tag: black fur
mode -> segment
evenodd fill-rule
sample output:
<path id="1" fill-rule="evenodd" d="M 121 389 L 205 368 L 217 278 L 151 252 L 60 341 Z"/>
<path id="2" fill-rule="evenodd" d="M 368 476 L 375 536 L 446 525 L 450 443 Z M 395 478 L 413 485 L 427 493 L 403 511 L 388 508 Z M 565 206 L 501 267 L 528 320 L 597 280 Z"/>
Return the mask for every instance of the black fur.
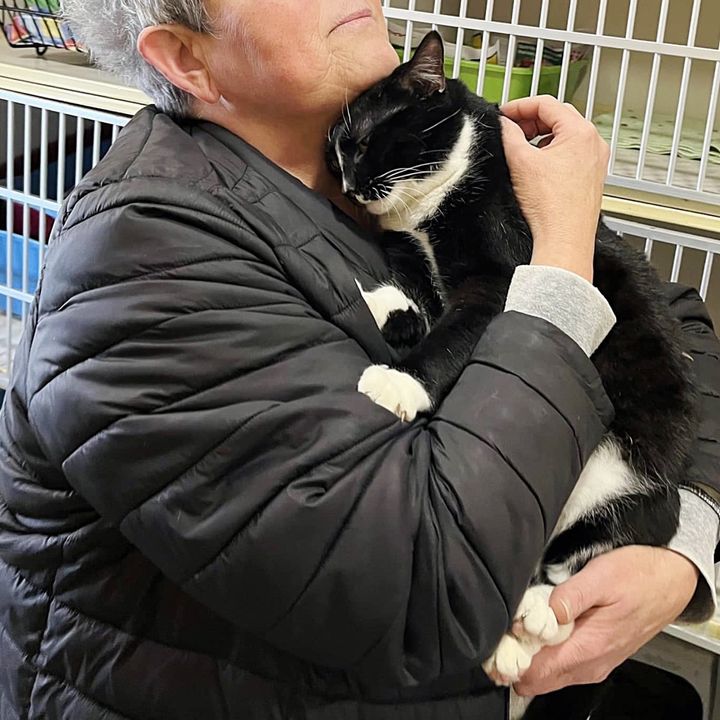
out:
<path id="1" fill-rule="evenodd" d="M 436 212 L 416 228 L 400 228 L 428 234 L 440 276 L 434 274 L 426 254 L 411 235 L 389 235 L 388 255 L 396 283 L 424 310 L 431 324 L 430 334 L 416 336 L 417 344 L 403 356 L 399 366 L 422 382 L 436 405 L 456 381 L 488 323 L 503 310 L 509 282 L 517 265 L 530 263 L 532 248 L 531 234 L 517 202 L 509 176 L 501 140 L 500 111 L 457 81 L 444 79 L 442 42 L 438 34 L 430 33 L 412 59 L 353 102 L 332 133 L 328 149 L 328 165 L 346 181 L 347 195 L 364 202 L 382 200 L 412 167 L 412 179 L 427 178 L 438 171 L 457 142 L 466 117 L 471 118 L 475 137 L 469 171 L 444 200 Z M 617 413 L 611 431 L 625 459 L 643 483 L 643 490 L 599 508 L 551 541 L 542 565 L 566 562 L 574 573 L 588 561 L 592 552 L 628 544 L 667 545 L 676 531 L 679 511 L 678 486 L 683 479 L 688 452 L 695 433 L 695 400 L 688 359 L 682 352 L 679 329 L 661 295 L 659 278 L 643 256 L 599 221 L 594 264 L 595 283 L 615 311 L 617 324 L 592 358 Z M 388 341 L 397 341 L 395 324 L 388 328 Z M 542 569 L 536 580 L 548 580 Z M 401 337 L 407 346 L 406 325 Z M 341 173 L 338 148 L 344 165 Z M 437 82 L 427 80 L 434 72 Z"/>

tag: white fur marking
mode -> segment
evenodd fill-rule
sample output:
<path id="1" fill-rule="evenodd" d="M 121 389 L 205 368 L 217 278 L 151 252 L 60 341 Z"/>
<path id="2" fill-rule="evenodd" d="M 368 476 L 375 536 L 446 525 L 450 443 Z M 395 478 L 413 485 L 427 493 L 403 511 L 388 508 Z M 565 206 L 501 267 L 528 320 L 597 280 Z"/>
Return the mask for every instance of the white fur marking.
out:
<path id="1" fill-rule="evenodd" d="M 431 401 L 421 383 L 408 374 L 395 370 L 383 365 L 375 365 L 367 368 L 363 373 L 358 384 L 358 391 L 366 395 L 376 403 L 398 416 L 402 421 L 409 422 L 413 420 L 418 413 L 429 410 L 432 405 Z"/>
<path id="2" fill-rule="evenodd" d="M 445 295 L 445 288 L 441 278 L 434 250 L 428 233 L 419 231 L 412 231 L 410 234 L 414 237 L 428 261 L 432 272 L 432 280 L 437 290 L 443 298 Z"/>
<path id="3" fill-rule="evenodd" d="M 524 632 L 545 642 L 550 642 L 558 634 L 558 623 L 555 615 L 550 607 L 549 602 L 553 587 L 548 585 L 536 585 L 530 587 L 525 593 L 518 608 L 515 619 L 521 621 Z"/>
<path id="4" fill-rule="evenodd" d="M 446 160 L 438 170 L 422 180 L 406 180 L 396 183 L 388 196 L 367 205 L 370 212 L 378 216 L 382 227 L 388 230 L 411 232 L 420 227 L 425 220 L 435 215 L 446 197 L 468 172 L 474 137 L 472 120 L 466 116 L 458 140 Z"/>
<path id="5" fill-rule="evenodd" d="M 522 641 L 510 634 L 506 634 L 502 638 L 493 655 L 483 663 L 483 668 L 487 674 L 494 674 L 497 678 L 496 682 L 500 685 L 509 685 L 517 682 L 529 667 L 535 654 L 539 651 L 541 646 L 540 642 Z"/>
<path id="6" fill-rule="evenodd" d="M 590 515 L 597 509 L 605 507 L 610 501 L 639 490 L 639 480 L 629 465 L 622 459 L 619 446 L 610 438 L 604 440 L 591 455 L 571 495 L 563 509 L 552 537 L 558 535 L 582 517 Z"/>
<path id="7" fill-rule="evenodd" d="M 509 720 L 521 720 L 525 714 L 530 703 L 534 698 L 530 697 L 520 696 L 511 689 L 510 696 Z"/>
<path id="8" fill-rule="evenodd" d="M 509 685 L 518 681 L 530 666 L 533 658 L 543 646 L 560 644 L 569 638 L 574 628 L 574 624 L 559 625 L 549 602 L 553 587 L 546 585 L 534 585 L 527 590 L 521 602 L 515 617 L 514 630 L 516 634 L 509 632 L 504 635 L 494 653 L 483 665 L 486 672 L 492 675 L 498 685 Z M 527 706 L 517 702 L 511 716 L 515 718 L 521 718 Z M 519 630 L 518 623 L 522 626 Z"/>
<path id="9" fill-rule="evenodd" d="M 340 147 L 340 138 L 338 137 L 335 148 L 341 174 L 343 187 L 343 194 L 346 194 L 348 189 L 347 181 L 346 181 L 344 173 L 344 167 L 342 153 Z"/>
<path id="10" fill-rule="evenodd" d="M 582 567 L 593 558 L 611 550 L 613 546 L 609 543 L 594 543 L 590 545 L 582 548 L 568 557 L 561 563 L 550 564 L 545 567 L 545 572 L 550 582 L 554 585 L 559 585 L 568 580 L 578 566 Z"/>
<path id="11" fill-rule="evenodd" d="M 394 311 L 406 311 L 411 309 L 420 315 L 418 306 L 411 300 L 398 288 L 392 285 L 383 285 L 371 291 L 365 291 L 360 282 L 355 280 L 363 298 L 375 320 L 380 330 L 382 330 L 390 314 Z"/>
<path id="12" fill-rule="evenodd" d="M 567 564 L 563 563 L 557 563 L 545 567 L 545 572 L 550 582 L 556 586 L 561 584 L 568 580 L 571 576 Z"/>

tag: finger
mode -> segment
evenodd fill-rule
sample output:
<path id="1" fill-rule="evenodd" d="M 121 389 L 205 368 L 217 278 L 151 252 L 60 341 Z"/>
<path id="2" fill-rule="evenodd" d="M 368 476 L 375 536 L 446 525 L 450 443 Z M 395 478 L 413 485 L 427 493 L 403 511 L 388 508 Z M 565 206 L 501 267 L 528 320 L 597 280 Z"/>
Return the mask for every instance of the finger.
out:
<path id="1" fill-rule="evenodd" d="M 543 694 L 566 686 L 571 683 L 569 678 L 570 670 L 566 650 L 561 652 L 561 646 L 543 648 L 533 659 L 531 666 L 523 675 L 519 682 L 514 685 L 514 689 L 519 695 L 532 696 Z"/>
<path id="2" fill-rule="evenodd" d="M 537 124 L 536 120 L 528 119 L 526 120 L 513 120 L 511 121 L 521 128 L 527 140 L 530 141 L 543 134 Z M 505 116 L 501 116 L 502 119 Z"/>
<path id="3" fill-rule="evenodd" d="M 555 137 L 551 135 L 547 135 L 542 137 L 540 141 L 535 146 L 541 149 L 551 144 Z"/>
<path id="4" fill-rule="evenodd" d="M 529 121 L 535 123 L 538 134 L 550 134 L 561 122 L 576 121 L 583 118 L 575 108 L 567 105 L 550 96 L 543 95 L 515 100 L 502 106 L 501 110 L 504 115 L 512 120 L 520 123 Z"/>
<path id="5" fill-rule="evenodd" d="M 505 151 L 507 155 L 517 155 L 537 151 L 528 142 L 527 138 L 521 127 L 514 122 L 506 118 L 501 117 L 502 138 Z"/>
<path id="6" fill-rule="evenodd" d="M 544 694 L 572 685 L 594 683 L 601 673 L 597 670 L 607 664 L 603 653 L 589 652 L 582 642 L 570 640 L 562 645 L 543 648 L 533 659 L 532 665 L 523 675 L 520 681 L 514 686 L 518 694 L 529 696 Z"/>
<path id="7" fill-rule="evenodd" d="M 611 603 L 608 593 L 608 586 L 604 563 L 591 562 L 575 575 L 571 576 L 568 580 L 555 588 L 550 598 L 550 605 L 558 621 L 562 625 L 569 624 L 594 607 L 607 605 Z"/>
<path id="8" fill-rule="evenodd" d="M 521 680 L 512 687 L 519 696 L 533 697 L 557 691 L 570 686 L 593 684 L 600 682 L 607 677 L 609 671 L 599 671 L 594 666 L 582 665 L 569 671 L 546 676 L 539 680 L 534 681 L 523 676 Z"/>

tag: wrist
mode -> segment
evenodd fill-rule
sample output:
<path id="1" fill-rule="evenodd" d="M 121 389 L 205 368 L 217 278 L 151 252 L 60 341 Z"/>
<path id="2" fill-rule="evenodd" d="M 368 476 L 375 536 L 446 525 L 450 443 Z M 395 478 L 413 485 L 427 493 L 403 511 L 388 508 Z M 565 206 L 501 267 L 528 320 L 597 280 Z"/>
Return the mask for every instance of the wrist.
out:
<path id="1" fill-rule="evenodd" d="M 680 616 L 695 595 L 700 577 L 700 571 L 694 562 L 681 553 L 669 548 L 658 548 L 665 566 L 669 569 L 678 595 L 679 607 L 676 617 Z"/>
<path id="2" fill-rule="evenodd" d="M 589 282 L 593 283 L 593 255 L 585 252 L 579 252 L 576 246 L 556 246 L 546 247 L 541 243 L 536 243 L 531 260 L 531 265 L 541 265 L 560 268 L 578 275 Z"/>

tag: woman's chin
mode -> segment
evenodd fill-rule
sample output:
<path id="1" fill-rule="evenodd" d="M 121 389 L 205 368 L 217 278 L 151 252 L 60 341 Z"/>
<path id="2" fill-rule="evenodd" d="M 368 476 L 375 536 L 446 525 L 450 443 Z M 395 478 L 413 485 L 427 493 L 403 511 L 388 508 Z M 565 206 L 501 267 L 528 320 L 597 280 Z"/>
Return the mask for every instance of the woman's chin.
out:
<path id="1" fill-rule="evenodd" d="M 372 54 L 369 50 L 363 52 L 362 58 L 358 58 L 357 62 L 353 64 L 352 70 L 355 89 L 362 92 L 389 75 L 395 70 L 399 63 L 398 55 L 387 42 L 373 49 Z"/>

